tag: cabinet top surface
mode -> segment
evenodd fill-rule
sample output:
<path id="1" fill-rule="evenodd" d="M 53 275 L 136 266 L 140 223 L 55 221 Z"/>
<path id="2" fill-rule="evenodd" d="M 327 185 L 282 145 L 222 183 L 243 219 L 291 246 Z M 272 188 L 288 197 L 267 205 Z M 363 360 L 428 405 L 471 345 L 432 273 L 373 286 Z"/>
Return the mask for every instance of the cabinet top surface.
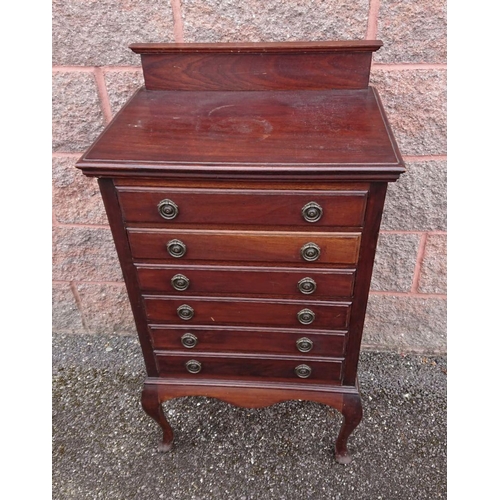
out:
<path id="1" fill-rule="evenodd" d="M 143 88 L 139 89 L 79 161 L 76 165 L 92 175 L 92 168 L 127 169 L 138 171 L 161 169 L 166 172 L 187 170 L 201 173 L 210 171 L 239 169 L 250 172 L 275 172 L 280 170 L 295 173 L 304 173 L 321 170 L 328 172 L 355 170 L 389 172 L 398 175 L 405 170 L 401 157 L 375 90 L 369 87 L 365 89 L 349 90 L 222 91 L 150 91 Z"/>

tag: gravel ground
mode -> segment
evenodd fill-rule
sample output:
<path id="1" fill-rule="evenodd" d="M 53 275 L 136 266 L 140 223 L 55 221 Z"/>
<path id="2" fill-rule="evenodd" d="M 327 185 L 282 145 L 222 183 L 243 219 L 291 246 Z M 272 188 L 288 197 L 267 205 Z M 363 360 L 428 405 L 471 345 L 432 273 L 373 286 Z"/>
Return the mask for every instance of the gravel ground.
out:
<path id="1" fill-rule="evenodd" d="M 321 404 L 302 401 L 291 401 L 260 409 L 237 408 L 220 401 L 197 397 L 178 398 L 163 405 L 176 437 L 172 453 L 160 454 L 157 450 L 161 429 L 143 411 L 140 405 L 140 394 L 145 374 L 139 346 L 135 337 L 56 335 L 53 339 L 53 500 L 85 499 L 248 500 L 342 499 L 371 500 L 443 499 L 447 497 L 446 434 L 446 357 L 363 352 L 360 359 L 359 378 L 363 401 L 364 418 L 349 440 L 354 462 L 346 466 L 337 464 L 333 457 L 333 444 L 341 423 L 341 414 Z"/>

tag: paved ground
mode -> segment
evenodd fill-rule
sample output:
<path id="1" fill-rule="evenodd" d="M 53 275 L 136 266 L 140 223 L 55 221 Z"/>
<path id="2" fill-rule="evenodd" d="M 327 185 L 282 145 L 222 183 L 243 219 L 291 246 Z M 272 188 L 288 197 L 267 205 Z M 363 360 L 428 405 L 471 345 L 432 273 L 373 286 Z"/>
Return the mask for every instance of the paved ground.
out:
<path id="1" fill-rule="evenodd" d="M 53 346 L 53 499 L 224 500 L 304 500 L 343 499 L 370 500 L 445 499 L 447 495 L 446 474 L 446 358 L 382 353 L 362 353 L 359 375 L 364 407 L 364 419 L 349 440 L 354 462 L 347 466 L 336 464 L 332 454 L 334 440 L 342 419 L 337 412 L 317 403 L 292 401 L 261 409 L 244 409 L 206 398 L 182 398 L 166 403 L 164 408 L 176 435 L 174 450 L 168 454 L 157 453 L 160 430 L 140 407 L 140 394 L 144 373 L 139 345 L 134 337 L 55 335 Z"/>

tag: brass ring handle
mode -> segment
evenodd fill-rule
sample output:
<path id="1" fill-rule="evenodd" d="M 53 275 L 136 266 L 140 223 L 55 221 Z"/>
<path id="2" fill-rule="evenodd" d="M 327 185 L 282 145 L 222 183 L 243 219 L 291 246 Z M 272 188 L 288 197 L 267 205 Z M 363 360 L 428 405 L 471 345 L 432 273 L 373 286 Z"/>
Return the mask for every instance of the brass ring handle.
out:
<path id="1" fill-rule="evenodd" d="M 202 368 L 202 364 L 199 361 L 195 360 L 190 360 L 185 363 L 186 368 L 189 373 L 191 373 L 195 374 L 200 372 Z"/>
<path id="2" fill-rule="evenodd" d="M 170 255 L 175 258 L 180 258 L 182 257 L 186 254 L 187 248 L 186 246 L 182 241 L 175 239 L 169 241 L 166 246 L 167 246 L 167 250 Z"/>
<path id="3" fill-rule="evenodd" d="M 312 278 L 306 277 L 302 279 L 297 283 L 297 286 L 300 292 L 304 294 L 313 294 L 316 289 L 316 283 Z"/>
<path id="4" fill-rule="evenodd" d="M 305 364 L 302 364 L 295 367 L 295 374 L 300 378 L 307 378 L 311 375 L 312 371 L 311 367 Z"/>
<path id="5" fill-rule="evenodd" d="M 320 247 L 316 244 L 312 242 L 309 242 L 302 246 L 301 250 L 300 251 L 302 258 L 307 261 L 316 261 L 319 257 L 321 252 Z"/>
<path id="6" fill-rule="evenodd" d="M 172 200 L 168 199 L 163 199 L 165 200 L 160 201 L 157 207 L 159 213 L 162 218 L 169 220 L 173 219 L 178 216 L 179 211 L 178 207 Z"/>
<path id="7" fill-rule="evenodd" d="M 307 309 L 303 309 L 297 313 L 297 317 L 299 322 L 304 325 L 308 325 L 312 323 L 315 319 L 315 314 L 312 310 L 305 308 Z"/>
<path id="8" fill-rule="evenodd" d="M 296 346 L 299 351 L 304 353 L 309 352 L 311 351 L 313 347 L 313 343 L 310 339 L 306 337 L 302 337 L 296 341 Z"/>
<path id="9" fill-rule="evenodd" d="M 308 202 L 302 209 L 302 215 L 305 221 L 310 222 L 317 222 L 322 217 L 323 211 L 322 207 L 318 203 L 314 202 Z"/>
<path id="10" fill-rule="evenodd" d="M 171 278 L 171 283 L 174 289 L 178 291 L 182 291 L 187 290 L 190 284 L 190 280 L 187 277 L 182 274 L 177 274 Z"/>
<path id="11" fill-rule="evenodd" d="M 197 345 L 198 341 L 197 337 L 194 334 L 190 333 L 185 333 L 181 338 L 181 342 L 184 347 L 190 349 L 194 348 Z"/>
<path id="12" fill-rule="evenodd" d="M 179 318 L 186 321 L 192 319 L 194 316 L 194 309 L 190 306 L 186 304 L 183 304 L 177 308 L 177 313 Z"/>

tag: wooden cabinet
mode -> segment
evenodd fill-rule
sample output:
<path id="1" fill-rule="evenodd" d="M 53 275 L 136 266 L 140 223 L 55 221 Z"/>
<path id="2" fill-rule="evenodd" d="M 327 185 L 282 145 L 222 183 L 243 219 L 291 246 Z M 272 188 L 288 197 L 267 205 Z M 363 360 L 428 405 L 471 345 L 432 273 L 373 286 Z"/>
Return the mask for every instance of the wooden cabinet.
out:
<path id="1" fill-rule="evenodd" d="M 143 409 L 159 424 L 163 432 L 160 450 L 169 450 L 174 436 L 161 408 L 161 402 L 180 396 L 199 395 L 218 398 L 236 405 L 258 407 L 290 399 L 305 399 L 327 404 L 343 413 L 344 421 L 335 445 L 337 462 L 350 462 L 346 441 L 363 416 L 356 374 L 372 269 L 387 183 L 396 180 L 405 168 L 376 91 L 368 85 L 372 53 L 382 45 L 377 41 L 231 44 L 135 44 L 130 47 L 141 56 L 145 82 L 77 163 L 84 174 L 98 179 L 132 307 L 147 371 L 142 398 Z"/>

